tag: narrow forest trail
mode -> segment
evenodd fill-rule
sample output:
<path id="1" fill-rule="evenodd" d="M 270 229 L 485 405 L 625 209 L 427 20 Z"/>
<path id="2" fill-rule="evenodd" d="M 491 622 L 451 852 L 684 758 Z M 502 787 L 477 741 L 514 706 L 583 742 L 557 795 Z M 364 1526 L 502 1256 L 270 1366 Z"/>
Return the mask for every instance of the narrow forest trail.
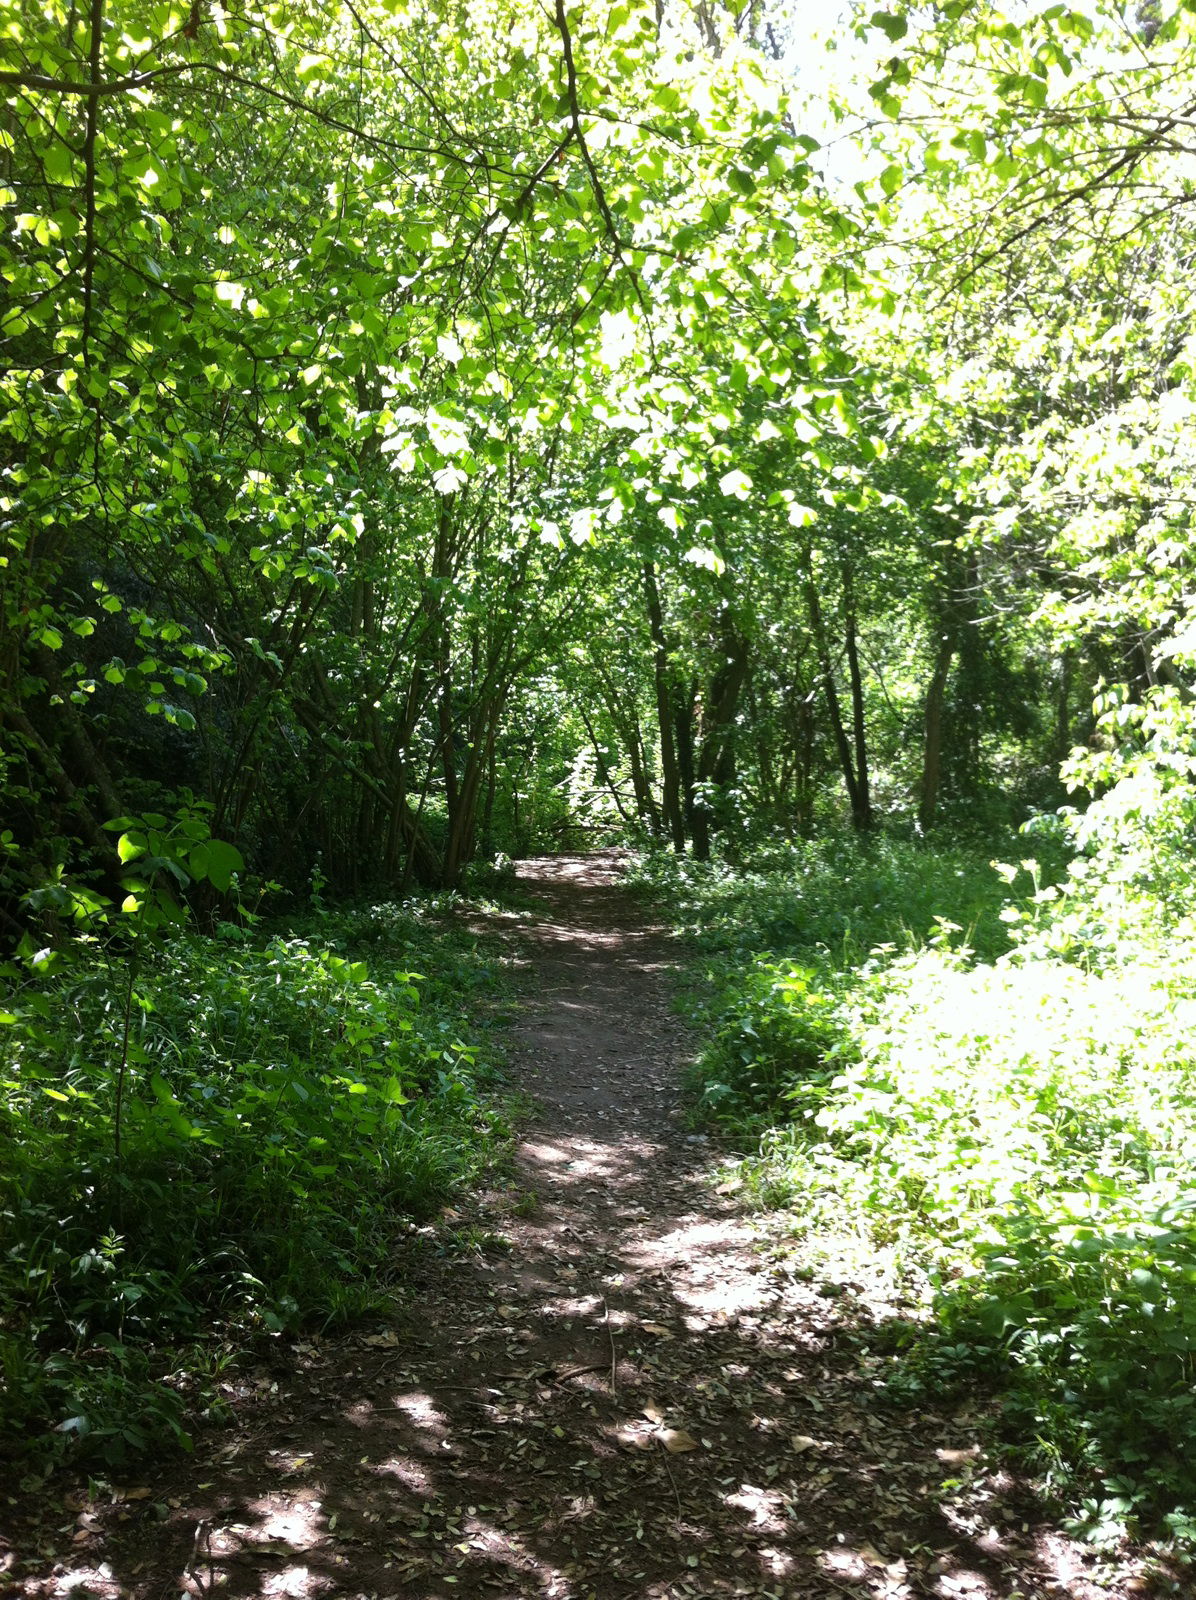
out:
<path id="1" fill-rule="evenodd" d="M 418 1290 L 392 1324 L 346 1338 L 302 1343 L 259 1377 L 236 1430 L 205 1434 L 194 1458 L 90 1503 L 69 1504 L 40 1530 L 46 1563 L 0 1593 L 164 1600 L 183 1594 L 372 1600 L 662 1600 L 666 1597 L 852 1597 L 857 1600 L 1110 1596 L 1085 1576 L 1073 1546 L 1027 1524 L 1000 1474 L 984 1477 L 967 1411 L 906 1417 L 873 1404 L 879 1358 L 863 1357 L 849 1333 L 861 1314 L 849 1291 L 797 1282 L 758 1252 L 748 1219 L 711 1184 L 712 1153 L 678 1120 L 679 1076 L 691 1041 L 674 1005 L 677 948 L 621 885 L 617 854 L 522 862 L 519 878 L 541 908 L 513 938 L 529 998 L 514 1032 L 514 1072 L 536 1106 L 518 1153 L 518 1188 L 488 1201 L 487 1224 L 509 1243 L 462 1259 L 417 1254 Z M 945 1476 L 971 1481 L 953 1502 L 938 1492 Z"/>

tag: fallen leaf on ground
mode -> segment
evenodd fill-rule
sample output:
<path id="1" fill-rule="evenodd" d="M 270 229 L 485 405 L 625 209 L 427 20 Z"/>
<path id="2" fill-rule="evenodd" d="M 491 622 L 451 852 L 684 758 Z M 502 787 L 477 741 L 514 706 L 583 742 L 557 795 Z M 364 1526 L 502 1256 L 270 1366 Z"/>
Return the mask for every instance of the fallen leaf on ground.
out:
<path id="1" fill-rule="evenodd" d="M 665 1428 L 660 1430 L 659 1437 L 666 1450 L 670 1453 L 685 1453 L 699 1448 L 699 1441 L 684 1429 Z"/>
<path id="2" fill-rule="evenodd" d="M 798 1453 L 819 1448 L 819 1441 L 811 1436 L 797 1434 L 792 1436 L 790 1442 L 794 1451 Z"/>
<path id="3" fill-rule="evenodd" d="M 630 1425 L 623 1425 L 615 1430 L 614 1436 L 617 1442 L 625 1447 L 643 1451 L 650 1450 L 652 1446 L 652 1435 L 638 1427 Z"/>

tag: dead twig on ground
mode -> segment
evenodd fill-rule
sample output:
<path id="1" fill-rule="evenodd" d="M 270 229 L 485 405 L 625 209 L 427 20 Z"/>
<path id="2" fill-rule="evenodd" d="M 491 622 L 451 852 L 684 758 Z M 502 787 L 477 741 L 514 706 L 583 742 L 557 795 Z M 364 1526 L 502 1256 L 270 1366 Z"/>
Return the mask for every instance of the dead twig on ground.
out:
<path id="1" fill-rule="evenodd" d="M 612 1398 L 617 1395 L 617 1350 L 611 1323 L 609 1306 L 603 1297 L 604 1318 L 610 1349 L 610 1383 Z"/>

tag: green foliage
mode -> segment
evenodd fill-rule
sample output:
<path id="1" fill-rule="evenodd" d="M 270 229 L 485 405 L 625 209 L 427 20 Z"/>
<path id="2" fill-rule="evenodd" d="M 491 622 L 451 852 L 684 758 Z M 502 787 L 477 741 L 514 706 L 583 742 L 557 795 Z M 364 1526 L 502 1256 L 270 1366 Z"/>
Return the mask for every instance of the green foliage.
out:
<path id="1" fill-rule="evenodd" d="M 141 952 L 65 950 L 50 973 L 10 969 L 0 1042 L 4 1318 L 0 1338 L 8 1380 L 0 1430 L 8 1446 L 44 1453 L 47 1427 L 84 1453 L 112 1464 L 185 1435 L 182 1400 L 167 1382 L 173 1350 L 195 1340 L 251 1339 L 354 1314 L 388 1291 L 396 1242 L 411 1219 L 425 1219 L 492 1160 L 502 1133 L 485 1087 L 490 1070 L 462 1005 L 494 982 L 494 969 L 409 906 L 386 905 L 322 922 L 319 941 L 280 933 L 266 939 L 230 925 L 212 941 L 179 931 Z M 364 930 L 370 934 L 370 962 L 355 957 Z M 417 950 L 429 980 L 406 969 Z"/>
<path id="2" fill-rule="evenodd" d="M 996 1226 L 997 1237 L 980 1243 L 976 1276 L 941 1292 L 936 1306 L 945 1341 L 955 1344 L 958 1375 L 1005 1375 L 1004 1424 L 1013 1438 L 1037 1441 L 1028 1452 L 1044 1473 L 1068 1486 L 1078 1479 L 1093 1484 L 1072 1518 L 1077 1526 L 1103 1537 L 1115 1524 L 1137 1526 L 1161 1512 L 1175 1520 L 1190 1516 L 1196 1484 L 1196 1450 L 1192 1445 L 1196 1410 L 1196 1194 L 1189 1169 L 1142 1182 L 1141 1170 L 1087 1172 L 1082 1188 L 1033 1197 L 1021 1194 Z M 1163 1113 L 1191 1137 L 1191 1104 Z"/>
<path id="3" fill-rule="evenodd" d="M 866 840 L 830 831 L 815 840 L 775 839 L 750 845 L 735 866 L 723 861 L 700 863 L 659 852 L 648 856 L 639 872 L 646 884 L 666 898 L 680 927 L 703 949 L 721 957 L 740 959 L 761 951 L 831 957 L 845 964 L 864 960 L 875 946 L 924 941 L 947 914 L 966 930 L 967 942 L 982 953 L 998 954 L 1009 942 L 1000 916 L 1004 895 L 988 864 L 994 849 L 1008 846 L 1007 833 L 989 839 L 987 847 L 936 845 L 880 834 Z"/>
<path id="4" fill-rule="evenodd" d="M 699 1112 L 711 1115 L 730 1128 L 748 1132 L 758 1129 L 761 1119 L 779 1114 L 783 1102 L 795 1096 L 795 1082 L 808 1094 L 826 1085 L 842 1061 L 851 1058 L 855 1046 L 841 1019 L 843 992 L 835 986 L 835 973 L 829 968 L 758 958 L 718 1007 L 718 1026 L 692 1078 L 700 1093 Z"/>
<path id="5" fill-rule="evenodd" d="M 941 914 L 925 946 L 823 945 L 813 951 L 791 933 L 794 956 L 745 958 L 729 907 L 765 888 L 747 935 L 778 931 L 776 884 L 707 873 L 705 899 L 691 872 L 687 921 L 738 954 L 713 1006 L 711 1039 L 695 1071 L 699 1111 L 743 1143 L 760 1143 L 736 1168 L 749 1196 L 785 1212 L 810 1249 L 852 1259 L 852 1270 L 879 1271 L 920 1297 L 932 1320 L 901 1337 L 889 1395 L 910 1402 L 977 1384 L 1000 1401 L 1000 1425 L 1010 1444 L 1072 1508 L 1073 1525 L 1103 1539 L 1119 1528 L 1180 1528 L 1196 1503 L 1196 1459 L 1189 1448 L 1196 1363 L 1196 1063 L 1191 1024 L 1196 998 L 1191 912 L 1168 913 L 1163 885 L 1185 883 L 1190 867 L 1186 829 L 1155 826 L 1173 801 L 1131 761 L 1125 776 L 1070 829 L 1087 851 L 1048 875 L 1036 860 L 985 869 L 977 857 L 960 879 L 929 865 L 938 903 L 955 915 L 970 883 L 988 871 L 988 908 L 978 924 L 983 958 Z M 860 884 L 861 867 L 842 873 L 846 891 Z M 999 883 L 1021 891 L 998 909 Z"/>
<path id="6" fill-rule="evenodd" d="M 374 1293 L 396 1219 L 425 1212 L 484 1155 L 491 1133 L 460 997 L 484 966 L 406 908 L 334 916 L 333 897 L 503 885 L 481 862 L 609 829 L 674 845 L 645 869 L 704 953 L 712 1040 L 694 1075 L 701 1112 L 766 1147 L 747 1183 L 942 1280 L 945 1341 L 922 1355 L 928 1373 L 988 1351 L 1061 1473 L 1106 1474 L 1094 1525 L 1164 1501 L 1190 1464 L 1151 1441 L 1186 1425 L 1189 1111 L 1196 679 L 1191 172 L 1196 16 L 1188 3 L 1056 5 L 855 8 L 856 50 L 837 48 L 813 98 L 757 46 L 774 32 L 761 7 L 620 4 L 596 22 L 575 5 L 252 0 L 236 13 L 108 0 L 88 13 L 48 0 L 4 19 L 0 353 L 0 937 L 16 957 L 3 1006 L 1 1340 L 14 1426 L 60 1419 L 80 1444 L 112 1459 L 184 1424 L 157 1347 L 224 1328 L 263 1334 Z M 1089 803 L 1034 838 L 1035 867 L 1004 908 L 985 837 L 1060 799 L 1058 774 Z M 308 898 L 320 939 L 256 933 L 248 885 L 276 879 Z M 1137 1420 L 1124 1407 L 1131 1337 L 1153 1364 Z M 1074 1234 L 1073 1196 L 1100 1210 L 1091 1239 Z M 741 866 L 702 865 L 718 836 Z"/>

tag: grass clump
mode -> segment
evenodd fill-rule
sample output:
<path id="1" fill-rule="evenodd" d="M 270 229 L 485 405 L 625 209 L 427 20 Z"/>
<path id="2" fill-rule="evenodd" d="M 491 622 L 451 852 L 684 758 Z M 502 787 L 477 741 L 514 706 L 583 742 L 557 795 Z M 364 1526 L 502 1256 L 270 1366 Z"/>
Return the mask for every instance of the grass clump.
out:
<path id="1" fill-rule="evenodd" d="M 395 1243 L 411 1222 L 425 1219 L 500 1156 L 505 1138 L 487 1050 L 469 1011 L 497 979 L 493 963 L 410 905 L 318 918 L 318 933 L 256 935 L 228 925 L 214 940 L 177 930 L 138 950 L 85 942 L 9 972 L 0 1040 L 0 1371 L 0 1448 L 43 1464 L 72 1449 L 86 1460 L 116 1466 L 167 1443 L 186 1445 L 207 1350 L 343 1320 L 383 1303 L 395 1284 Z"/>

